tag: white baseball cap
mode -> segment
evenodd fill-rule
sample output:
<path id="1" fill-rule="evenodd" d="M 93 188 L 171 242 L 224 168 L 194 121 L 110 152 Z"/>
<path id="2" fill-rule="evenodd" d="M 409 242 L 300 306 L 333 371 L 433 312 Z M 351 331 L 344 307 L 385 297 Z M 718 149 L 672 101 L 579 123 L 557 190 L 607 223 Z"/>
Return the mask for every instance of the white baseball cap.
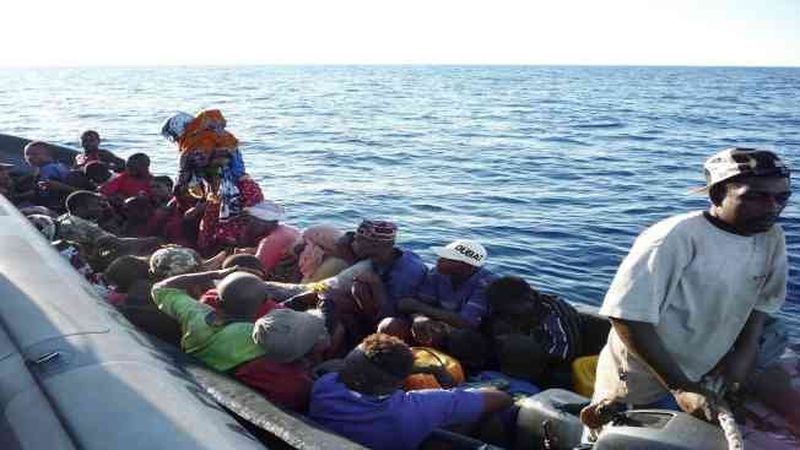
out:
<path id="1" fill-rule="evenodd" d="M 462 262 L 477 267 L 482 267 L 484 264 L 488 255 L 486 249 L 480 244 L 474 241 L 466 240 L 457 240 L 444 247 L 432 247 L 432 249 L 438 257 Z"/>

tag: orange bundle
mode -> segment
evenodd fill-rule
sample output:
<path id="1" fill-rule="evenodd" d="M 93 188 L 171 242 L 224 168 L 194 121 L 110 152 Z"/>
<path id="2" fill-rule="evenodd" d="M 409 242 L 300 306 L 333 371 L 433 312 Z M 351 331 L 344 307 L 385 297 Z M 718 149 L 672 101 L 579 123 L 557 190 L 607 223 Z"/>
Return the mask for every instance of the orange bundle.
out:
<path id="1" fill-rule="evenodd" d="M 180 153 L 184 154 L 197 151 L 210 158 L 215 151 L 224 151 L 230 153 L 236 151 L 238 144 L 237 138 L 232 134 L 224 129 L 226 125 L 226 121 L 220 110 L 215 109 L 201 111 L 187 126 L 185 131 L 178 141 Z"/>

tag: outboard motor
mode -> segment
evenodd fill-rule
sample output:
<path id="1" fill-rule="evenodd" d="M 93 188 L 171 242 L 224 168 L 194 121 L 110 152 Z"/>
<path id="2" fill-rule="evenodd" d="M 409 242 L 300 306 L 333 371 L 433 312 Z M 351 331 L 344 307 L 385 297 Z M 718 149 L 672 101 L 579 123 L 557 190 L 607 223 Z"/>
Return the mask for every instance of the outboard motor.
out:
<path id="1" fill-rule="evenodd" d="M 590 402 L 588 398 L 564 389 L 549 389 L 524 399 L 519 404 L 520 408 L 517 420 L 517 443 L 516 448 L 533 449 L 559 449 L 570 450 L 580 444 L 583 426 L 579 418 L 580 410 Z"/>
<path id="2" fill-rule="evenodd" d="M 665 410 L 633 410 L 620 413 L 615 420 L 604 427 L 593 447 L 596 450 L 627 449 L 670 450 L 692 450 L 696 449 L 713 450 L 728 450 L 728 443 L 722 430 L 718 427 L 681 412 Z"/>

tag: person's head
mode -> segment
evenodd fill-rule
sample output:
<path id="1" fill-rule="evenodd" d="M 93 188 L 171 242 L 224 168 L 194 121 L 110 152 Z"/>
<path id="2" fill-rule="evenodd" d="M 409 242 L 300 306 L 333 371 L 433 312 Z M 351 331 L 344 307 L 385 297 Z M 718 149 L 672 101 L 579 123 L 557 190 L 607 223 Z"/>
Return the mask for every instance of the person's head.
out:
<path id="1" fill-rule="evenodd" d="M 173 180 L 168 176 L 154 176 L 151 181 L 151 188 L 150 195 L 157 204 L 164 204 L 168 202 L 172 196 L 173 186 Z"/>
<path id="2" fill-rule="evenodd" d="M 179 275 L 196 272 L 201 270 L 203 262 L 202 258 L 195 250 L 188 248 L 176 246 L 170 246 L 161 248 L 154 252 L 149 259 L 149 270 L 151 275 L 154 280 L 160 280 Z"/>
<path id="3" fill-rule="evenodd" d="M 103 274 L 104 279 L 119 292 L 126 293 L 138 281 L 150 279 L 150 273 L 148 259 L 131 255 L 126 255 L 115 259 L 105 270 Z"/>
<path id="4" fill-rule="evenodd" d="M 747 235 L 768 231 L 777 220 L 787 203 L 791 193 L 789 168 L 772 151 L 744 148 L 729 148 L 714 155 L 707 160 L 704 166 L 706 186 L 711 204 L 711 214 L 729 226 L 738 234 Z"/>
<path id="5" fill-rule="evenodd" d="M 81 146 L 85 151 L 86 153 L 99 151 L 100 140 L 101 141 L 99 133 L 93 130 L 86 130 L 81 134 L 80 138 L 80 142 Z"/>
<path id="6" fill-rule="evenodd" d="M 413 371 L 414 357 L 409 345 L 397 338 L 386 334 L 376 333 L 367 337 L 346 356 L 340 375 L 341 381 L 350 389 L 363 394 L 372 395 L 384 395 L 392 393 L 401 387 L 405 379 Z"/>
<path id="7" fill-rule="evenodd" d="M 150 163 L 150 159 L 145 153 L 135 153 L 128 158 L 126 162 L 126 172 L 133 177 L 138 178 L 143 178 L 150 175 L 149 169 Z"/>
<path id="8" fill-rule="evenodd" d="M 141 224 L 147 222 L 153 213 L 153 206 L 151 200 L 147 197 L 142 195 L 138 195 L 127 198 L 123 203 L 123 212 L 127 221 L 131 223 Z"/>
<path id="9" fill-rule="evenodd" d="M 304 357 L 316 360 L 330 344 L 330 339 L 323 319 L 317 311 L 297 311 L 287 308 L 276 308 L 256 321 L 253 330 L 253 340 L 264 348 L 266 358 L 280 363 L 289 363 L 297 361 Z"/>
<path id="10" fill-rule="evenodd" d="M 161 135 L 170 142 L 178 142 L 183 136 L 187 127 L 194 119 L 193 115 L 183 112 L 177 112 L 166 119 L 161 128 Z"/>
<path id="11" fill-rule="evenodd" d="M 539 294 L 522 278 L 515 276 L 504 276 L 492 282 L 486 289 L 485 294 L 493 315 L 501 317 L 524 320 L 528 320 L 538 316 L 540 312 L 540 301 Z"/>
<path id="12" fill-rule="evenodd" d="M 265 286 L 262 280 L 252 273 L 237 271 L 227 276 L 221 280 L 217 287 L 219 293 L 220 305 L 220 310 L 223 315 L 222 321 L 242 321 L 247 322 L 252 321 L 261 305 L 264 303 L 267 294 Z"/>
<path id="13" fill-rule="evenodd" d="M 364 219 L 356 230 L 352 245 L 353 252 L 357 258 L 361 259 L 370 258 L 379 258 L 384 257 L 392 253 L 395 244 L 398 228 L 393 222 L 376 220 L 368 220 Z"/>
<path id="14" fill-rule="evenodd" d="M 445 338 L 444 349 L 447 353 L 459 360 L 463 367 L 468 372 L 476 372 L 483 368 L 488 358 L 489 352 L 488 346 L 486 340 L 480 332 L 469 329 L 460 329 L 456 328 L 449 332 Z"/>
<path id="15" fill-rule="evenodd" d="M 27 164 L 36 167 L 40 167 L 48 163 L 53 161 L 53 156 L 51 148 L 43 142 L 39 141 L 30 141 L 24 148 L 24 158 Z"/>
<path id="16" fill-rule="evenodd" d="M 84 175 L 92 182 L 98 185 L 105 183 L 111 178 L 112 174 L 106 163 L 99 161 L 91 161 L 83 167 Z"/>
<path id="17" fill-rule="evenodd" d="M 233 267 L 238 267 L 238 270 L 251 273 L 262 279 L 266 277 L 263 264 L 259 258 L 254 255 L 245 253 L 240 253 L 238 254 L 230 255 L 222 262 L 222 269 L 225 269 Z"/>
<path id="18" fill-rule="evenodd" d="M 458 279 L 468 278 L 482 267 L 486 261 L 487 255 L 486 249 L 480 244 L 476 242 L 467 240 L 457 240 L 444 247 L 433 247 L 432 249 L 438 257 L 436 268 L 439 273 L 445 275 Z"/>
<path id="19" fill-rule="evenodd" d="M 104 197 L 94 192 L 82 190 L 73 192 L 66 198 L 65 206 L 69 213 L 87 220 L 96 221 L 103 217 L 109 207 L 108 203 Z"/>
<path id="20" fill-rule="evenodd" d="M 10 173 L 14 166 L 13 164 L 0 163 L 0 194 L 7 194 L 11 189 L 13 185 L 13 180 Z"/>
<path id="21" fill-rule="evenodd" d="M 547 364 L 547 355 L 543 347 L 534 337 L 525 335 L 515 334 L 510 334 L 497 337 L 496 346 L 497 357 L 499 362 L 501 371 L 506 374 L 515 378 L 519 378 L 536 382 L 539 381 Z"/>
<path id="22" fill-rule="evenodd" d="M 57 224 L 50 216 L 41 214 L 32 214 L 27 216 L 26 216 L 30 223 L 49 241 L 55 240 L 57 233 Z"/>
<path id="23" fill-rule="evenodd" d="M 279 221 L 285 216 L 285 209 L 280 205 L 267 199 L 257 204 L 245 209 L 247 224 L 244 228 L 239 238 L 239 245 L 244 247 L 256 245 L 260 239 L 268 235 L 277 228 Z"/>
<path id="24" fill-rule="evenodd" d="M 312 275 L 319 267 L 328 255 L 336 254 L 337 250 L 337 244 L 343 233 L 334 227 L 329 225 L 318 225 L 306 228 L 303 232 L 301 242 L 297 245 L 301 249 L 297 251 L 298 257 L 298 265 L 301 273 L 307 277 Z"/>

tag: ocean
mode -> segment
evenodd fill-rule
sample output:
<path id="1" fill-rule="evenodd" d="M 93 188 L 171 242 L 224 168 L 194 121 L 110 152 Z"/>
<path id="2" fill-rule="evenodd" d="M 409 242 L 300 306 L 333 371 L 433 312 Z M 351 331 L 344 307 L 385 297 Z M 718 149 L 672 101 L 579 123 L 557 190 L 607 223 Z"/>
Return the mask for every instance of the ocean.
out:
<path id="1" fill-rule="evenodd" d="M 537 288 L 576 302 L 599 305 L 620 261 L 638 233 L 656 221 L 678 213 L 707 208 L 707 200 L 688 191 L 703 184 L 702 163 L 712 153 L 731 145 L 759 146 L 775 150 L 795 167 L 800 167 L 800 68 L 763 68 L 466 66 L 263 66 L 259 67 L 0 69 L 0 132 L 77 147 L 80 131 L 93 128 L 101 133 L 104 147 L 123 156 L 142 151 L 151 155 L 153 173 L 175 175 L 176 150 L 159 136 L 161 122 L 174 110 L 194 112 L 204 108 L 220 108 L 228 120 L 228 129 L 239 138 L 249 173 L 261 183 L 267 197 L 286 205 L 288 223 L 301 227 L 325 222 L 350 230 L 363 218 L 385 218 L 399 223 L 399 245 L 417 252 L 430 264 L 436 260 L 429 248 L 460 238 L 477 239 L 489 249 L 488 266 L 498 273 L 522 275 Z M 792 198 L 780 221 L 787 235 L 790 264 L 788 300 L 781 313 L 800 342 L 800 201 Z"/>

